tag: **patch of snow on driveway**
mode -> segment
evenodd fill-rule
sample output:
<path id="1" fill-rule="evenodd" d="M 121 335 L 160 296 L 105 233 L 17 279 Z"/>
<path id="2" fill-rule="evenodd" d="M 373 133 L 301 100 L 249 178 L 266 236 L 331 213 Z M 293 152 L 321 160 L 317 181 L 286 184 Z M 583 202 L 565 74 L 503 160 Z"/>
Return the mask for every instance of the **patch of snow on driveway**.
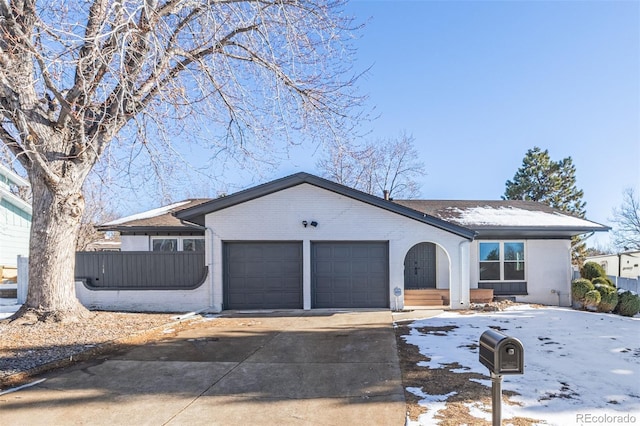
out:
<path id="1" fill-rule="evenodd" d="M 598 416 L 630 416 L 635 419 L 630 424 L 640 423 L 640 318 L 628 318 L 610 314 L 592 313 L 560 308 L 535 308 L 525 305 L 518 305 L 502 312 L 465 315 L 449 312 L 427 319 L 411 323 L 411 334 L 405 337 L 409 343 L 417 346 L 422 354 L 431 360 L 418 365 L 430 368 L 441 368 L 445 365 L 456 362 L 462 366 L 460 372 L 476 372 L 487 376 L 487 381 L 477 381 L 491 387 L 488 370 L 479 362 L 477 344 L 482 333 L 491 327 L 498 328 L 506 334 L 518 338 L 523 344 L 525 352 L 525 375 L 504 375 L 502 387 L 503 391 L 513 391 L 520 394 L 509 399 L 521 405 L 502 404 L 502 418 L 521 417 L 540 419 L 546 424 L 559 425 L 582 424 L 588 418 L 592 419 Z M 423 403 L 430 410 L 416 422 L 408 422 L 411 426 L 436 424 L 436 411 L 443 409 L 444 402 L 440 402 L 434 407 L 428 402 L 434 400 L 425 394 Z M 431 333 L 422 334 L 417 329 L 421 327 L 450 327 L 445 336 Z M 420 389 L 412 388 L 411 392 L 419 396 Z"/>

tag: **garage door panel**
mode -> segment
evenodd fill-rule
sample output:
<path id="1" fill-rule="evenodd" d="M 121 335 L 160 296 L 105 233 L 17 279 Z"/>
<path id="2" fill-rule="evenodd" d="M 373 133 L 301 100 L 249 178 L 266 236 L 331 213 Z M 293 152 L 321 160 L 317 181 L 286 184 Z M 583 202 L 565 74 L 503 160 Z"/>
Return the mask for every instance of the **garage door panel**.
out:
<path id="1" fill-rule="evenodd" d="M 333 264 L 333 271 L 332 269 L 333 274 L 342 274 L 349 275 L 351 272 L 351 263 L 350 263 L 346 261 L 335 261 Z"/>
<path id="2" fill-rule="evenodd" d="M 352 280 L 351 285 L 353 291 L 356 292 L 366 292 L 370 290 L 373 285 L 375 285 L 375 283 L 371 283 L 369 279 L 363 278 L 359 278 L 357 277 Z"/>
<path id="3" fill-rule="evenodd" d="M 224 285 L 225 309 L 302 309 L 302 244 L 298 242 L 235 242 L 224 244 Z"/>
<path id="4" fill-rule="evenodd" d="M 371 270 L 372 270 L 374 265 L 371 265 L 369 261 L 368 263 L 366 260 L 357 260 L 352 263 L 352 273 L 355 274 L 366 274 Z"/>
<path id="5" fill-rule="evenodd" d="M 389 282 L 388 277 L 388 244 L 384 242 L 317 242 L 312 244 L 312 306 L 316 308 L 342 308 L 375 307 L 387 308 L 389 306 L 388 295 Z"/>
<path id="6" fill-rule="evenodd" d="M 349 247 L 334 247 L 332 251 L 332 256 L 335 258 L 343 258 L 351 255 L 351 251 Z"/>
<path id="7" fill-rule="evenodd" d="M 332 271 L 333 267 L 331 262 L 318 261 L 315 266 L 316 273 L 321 274 L 328 274 L 332 273 Z"/>
<path id="8" fill-rule="evenodd" d="M 351 257 L 353 258 L 357 258 L 366 259 L 371 257 L 371 248 L 367 247 L 353 247 L 351 251 Z"/>
<path id="9" fill-rule="evenodd" d="M 371 263 L 369 265 L 369 272 L 373 274 L 382 274 L 386 272 L 387 268 L 387 264 L 380 261 L 379 262 Z"/>
<path id="10" fill-rule="evenodd" d="M 319 258 L 331 258 L 331 255 L 332 251 L 331 247 L 325 246 L 317 246 L 316 248 L 317 252 L 316 252 Z"/>

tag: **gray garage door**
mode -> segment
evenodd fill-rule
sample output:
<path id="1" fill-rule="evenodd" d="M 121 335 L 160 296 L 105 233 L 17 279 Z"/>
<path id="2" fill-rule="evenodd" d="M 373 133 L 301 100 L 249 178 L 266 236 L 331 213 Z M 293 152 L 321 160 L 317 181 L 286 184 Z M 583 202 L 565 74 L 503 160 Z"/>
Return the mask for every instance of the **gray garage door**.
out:
<path id="1" fill-rule="evenodd" d="M 317 308 L 387 308 L 389 304 L 388 255 L 388 242 L 317 242 L 312 244 L 312 307 Z"/>
<path id="2" fill-rule="evenodd" d="M 302 293 L 302 242 L 235 242 L 224 244 L 224 309 L 299 309 L 303 308 Z"/>

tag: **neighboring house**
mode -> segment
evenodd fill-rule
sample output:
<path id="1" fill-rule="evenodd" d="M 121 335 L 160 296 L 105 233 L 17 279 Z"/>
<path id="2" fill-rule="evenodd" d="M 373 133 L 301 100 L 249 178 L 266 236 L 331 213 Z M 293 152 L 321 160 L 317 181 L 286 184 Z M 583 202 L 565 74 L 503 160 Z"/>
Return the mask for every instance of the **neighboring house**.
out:
<path id="1" fill-rule="evenodd" d="M 130 288 L 126 291 L 92 290 L 85 286 L 77 286 L 80 299 L 86 304 L 109 309 L 141 309 L 169 311 L 243 309 L 387 308 L 396 309 L 421 305 L 443 305 L 453 309 L 467 308 L 472 300 L 485 298 L 487 292 L 525 302 L 568 306 L 570 302 L 571 260 L 571 236 L 609 229 L 605 226 L 565 214 L 538 203 L 518 201 L 452 201 L 390 200 L 367 194 L 306 173 L 299 173 L 224 197 L 196 203 L 190 200 L 102 225 L 100 230 L 116 230 L 122 233 L 122 250 L 185 249 L 185 239 L 203 237 L 206 277 L 200 286 L 187 290 L 147 290 Z M 128 236 L 138 238 L 125 243 Z"/>
<path id="2" fill-rule="evenodd" d="M 174 216 L 175 212 L 210 201 L 210 199 L 189 199 L 166 206 L 108 222 L 97 227 L 99 231 L 105 232 L 114 231 L 120 233 L 120 241 L 119 250 L 124 251 L 204 251 L 204 227 L 179 220 Z"/>
<path id="3" fill-rule="evenodd" d="M 0 165 L 0 266 L 8 266 L 12 268 L 17 268 L 17 255 L 28 256 L 29 250 L 29 246 L 30 228 L 32 220 L 32 209 L 30 203 L 23 200 L 11 192 L 11 187 L 30 187 L 29 183 L 6 167 Z"/>
<path id="4" fill-rule="evenodd" d="M 121 245 L 120 236 L 115 233 L 106 233 L 107 234 L 104 238 L 97 240 L 93 241 L 87 245 L 85 251 L 121 251 Z M 114 234 L 110 236 L 109 234 Z"/>
<path id="5" fill-rule="evenodd" d="M 600 264 L 605 270 L 607 275 L 615 277 L 630 278 L 637 279 L 640 275 L 640 251 L 627 251 L 616 254 L 593 256 L 588 257 L 584 260 Z"/>

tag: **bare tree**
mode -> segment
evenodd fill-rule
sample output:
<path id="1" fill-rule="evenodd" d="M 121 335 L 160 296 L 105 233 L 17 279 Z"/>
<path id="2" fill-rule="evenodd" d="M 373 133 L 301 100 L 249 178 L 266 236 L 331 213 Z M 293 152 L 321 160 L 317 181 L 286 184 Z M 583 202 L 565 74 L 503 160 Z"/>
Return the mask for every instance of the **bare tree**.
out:
<path id="1" fill-rule="evenodd" d="M 349 130 L 361 98 L 355 97 L 349 59 L 352 22 L 341 10 L 344 0 L 106 0 L 53 2 L 33 0 L 0 0 L 0 138 L 27 172 L 33 190 L 33 217 L 30 248 L 30 285 L 26 303 L 17 316 L 30 312 L 38 318 L 77 319 L 87 313 L 74 295 L 74 246 L 85 207 L 82 187 L 93 166 L 104 156 L 119 133 L 117 148 L 133 143 L 130 159 L 145 151 L 160 162 L 162 155 L 179 155 L 180 149 L 172 141 L 186 130 L 204 122 L 226 144 L 225 149 L 238 153 L 266 152 L 274 141 L 296 137 L 301 132 L 319 138 Z"/>
<path id="2" fill-rule="evenodd" d="M 105 239 L 105 233 L 97 230 L 96 226 L 114 219 L 118 216 L 113 210 L 113 203 L 105 189 L 104 182 L 97 178 L 93 178 L 89 177 L 83 186 L 83 195 L 86 201 L 86 206 L 81 219 L 76 242 L 76 251 L 86 251 L 91 244 Z"/>
<path id="3" fill-rule="evenodd" d="M 614 245 L 620 250 L 640 250 L 640 199 L 635 194 L 633 188 L 627 188 L 623 193 L 623 201 L 620 207 L 613 209 L 613 217 L 612 221 L 615 224 L 613 228 Z"/>
<path id="4" fill-rule="evenodd" d="M 390 197 L 403 198 L 413 198 L 419 195 L 419 185 L 416 180 L 425 174 L 424 163 L 419 160 L 419 155 L 414 145 L 415 138 L 402 132 L 399 137 L 395 138 L 377 140 L 362 147 L 351 144 L 336 144 L 330 147 L 326 156 L 317 162 L 317 168 L 322 171 L 323 176 L 338 183 L 372 194 L 381 196 L 387 190 Z"/>

